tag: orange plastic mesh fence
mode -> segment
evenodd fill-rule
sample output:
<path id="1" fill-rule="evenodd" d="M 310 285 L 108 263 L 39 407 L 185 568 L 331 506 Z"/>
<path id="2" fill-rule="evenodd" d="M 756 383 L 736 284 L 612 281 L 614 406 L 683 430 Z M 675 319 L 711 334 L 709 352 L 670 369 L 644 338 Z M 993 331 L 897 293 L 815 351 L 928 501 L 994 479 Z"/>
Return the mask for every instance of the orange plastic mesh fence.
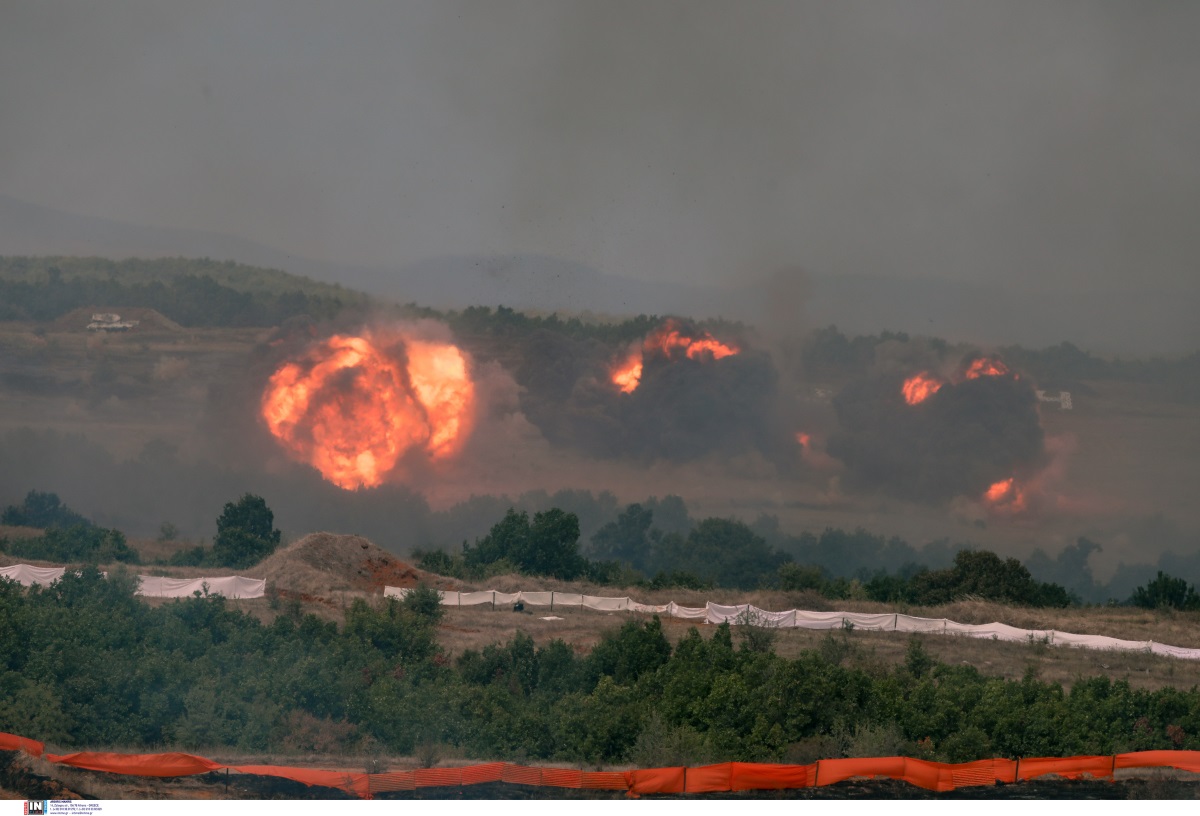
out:
<path id="1" fill-rule="evenodd" d="M 1200 751 L 1148 751 L 1106 756 L 1084 756 L 1059 758 L 989 759 L 957 764 L 940 763 L 905 757 L 883 757 L 822 760 L 810 765 L 785 765 L 731 762 L 693 768 L 679 767 L 640 769 L 622 772 L 589 772 L 567 768 L 544 768 L 498 763 L 377 773 L 363 773 L 268 765 L 225 765 L 203 757 L 180 753 L 144 754 L 81 752 L 59 755 L 45 753 L 41 742 L 0 731 L 0 750 L 21 751 L 48 761 L 82 769 L 133 776 L 164 777 L 186 776 L 227 769 L 240 773 L 286 778 L 306 785 L 336 788 L 366 799 L 377 793 L 500 782 L 545 787 L 625 791 L 631 795 L 791 789 L 830 785 L 855 777 L 887 777 L 935 791 L 1021 781 L 1051 774 L 1070 779 L 1111 777 L 1115 770 L 1129 768 L 1173 768 L 1200 774 Z"/>

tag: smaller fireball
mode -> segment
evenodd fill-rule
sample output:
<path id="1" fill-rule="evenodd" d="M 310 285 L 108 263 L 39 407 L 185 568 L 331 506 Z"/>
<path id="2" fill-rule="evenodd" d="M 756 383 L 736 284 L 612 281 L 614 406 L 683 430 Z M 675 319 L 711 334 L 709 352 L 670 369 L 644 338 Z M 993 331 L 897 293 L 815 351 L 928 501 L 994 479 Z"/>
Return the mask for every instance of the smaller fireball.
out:
<path id="1" fill-rule="evenodd" d="M 984 501 L 994 509 L 1015 513 L 1025 510 L 1027 505 L 1025 492 L 1012 476 L 1010 478 L 993 483 L 984 493 Z"/>
<path id="2" fill-rule="evenodd" d="M 902 393 L 907 404 L 916 405 L 923 402 L 939 390 L 944 384 L 943 380 L 928 372 L 921 372 L 905 380 L 902 389 Z"/>
<path id="3" fill-rule="evenodd" d="M 1010 370 L 1007 365 L 997 358 L 979 357 L 970 363 L 963 375 L 965 379 L 977 379 L 981 377 L 1001 377 L 1010 375 Z"/>
<path id="4" fill-rule="evenodd" d="M 632 394 L 640 385 L 646 354 L 653 354 L 673 360 L 683 357 L 694 360 L 718 360 L 740 353 L 737 347 L 720 342 L 707 332 L 701 332 L 694 337 L 676 321 L 669 319 L 660 327 L 648 335 L 639 347 L 633 350 L 628 357 L 614 365 L 610 371 L 610 380 L 623 393 Z"/>
<path id="5" fill-rule="evenodd" d="M 640 349 L 631 354 L 627 360 L 612 371 L 612 382 L 617 385 L 622 393 L 632 393 L 639 386 L 643 368 L 642 353 Z"/>

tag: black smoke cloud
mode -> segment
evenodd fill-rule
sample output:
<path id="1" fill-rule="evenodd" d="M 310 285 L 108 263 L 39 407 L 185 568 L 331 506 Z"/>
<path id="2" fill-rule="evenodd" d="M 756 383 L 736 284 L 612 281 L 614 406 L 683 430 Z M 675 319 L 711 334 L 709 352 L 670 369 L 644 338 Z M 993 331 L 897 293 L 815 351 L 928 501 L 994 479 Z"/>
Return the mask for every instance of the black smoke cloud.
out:
<path id="1" fill-rule="evenodd" d="M 631 393 L 623 393 L 611 380 L 612 367 L 629 353 L 630 348 L 543 331 L 528 338 L 515 374 L 522 388 L 521 407 L 526 416 L 552 444 L 572 448 L 592 456 L 687 461 L 714 453 L 734 455 L 757 450 L 780 465 L 795 461 L 795 448 L 779 408 L 779 375 L 770 355 L 738 341 L 740 353 L 715 360 L 707 354 L 698 359 L 646 351 L 639 386 Z M 704 332 L 677 320 L 676 324 L 687 336 L 700 337 Z"/>
<path id="2" fill-rule="evenodd" d="M 850 384 L 833 399 L 840 428 L 829 440 L 827 451 L 846 465 L 845 483 L 854 488 L 876 490 L 898 498 L 935 504 L 960 496 L 978 498 L 995 482 L 1012 477 L 1028 477 L 1046 463 L 1044 436 L 1038 417 L 1036 395 L 1028 379 L 1011 376 L 987 377 L 947 383 L 918 405 L 908 405 L 902 397 L 903 376 L 890 374 L 867 377 Z"/>

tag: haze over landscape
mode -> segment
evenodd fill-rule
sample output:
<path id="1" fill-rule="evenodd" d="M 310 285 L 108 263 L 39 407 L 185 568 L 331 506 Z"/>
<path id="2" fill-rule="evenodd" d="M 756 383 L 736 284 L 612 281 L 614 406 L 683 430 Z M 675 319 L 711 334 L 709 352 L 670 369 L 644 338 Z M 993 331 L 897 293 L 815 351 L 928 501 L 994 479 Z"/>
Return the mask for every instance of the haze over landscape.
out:
<path id="1" fill-rule="evenodd" d="M 1196 795 L 1194 778 L 1129 778 L 1149 767 L 1200 772 L 1200 229 L 1200 4 L 1184 2 L 575 0 L 434 0 L 401 4 L 304 0 L 136 0 L 99 4 L 17 0 L 0 14 L 0 798 L 403 796 L 532 794 L 687 793 L 782 787 L 797 795 L 904 796 L 901 780 L 937 793 L 964 786 L 990 796 L 1093 795 L 1075 776 L 1128 774 L 1100 795 Z"/>
<path id="2" fill-rule="evenodd" d="M 671 312 L 871 331 L 888 328 L 988 343 L 1055 344 L 1066 339 L 1105 354 L 1179 353 L 1194 350 L 1200 336 L 1188 308 L 1200 295 L 1196 230 L 1200 105 L 1191 91 L 1199 58 L 1189 39 L 1200 12 L 1189 4 L 991 4 L 755 3 L 733 11 L 722 3 L 446 3 L 381 7 L 271 2 L 193 4 L 170 2 L 82 8 L 50 2 L 7 8 L 0 36 L 0 98 L 6 111 L 0 156 L 0 247 L 7 254 L 189 255 L 271 266 L 439 307 L 480 303 L 607 313 Z"/>

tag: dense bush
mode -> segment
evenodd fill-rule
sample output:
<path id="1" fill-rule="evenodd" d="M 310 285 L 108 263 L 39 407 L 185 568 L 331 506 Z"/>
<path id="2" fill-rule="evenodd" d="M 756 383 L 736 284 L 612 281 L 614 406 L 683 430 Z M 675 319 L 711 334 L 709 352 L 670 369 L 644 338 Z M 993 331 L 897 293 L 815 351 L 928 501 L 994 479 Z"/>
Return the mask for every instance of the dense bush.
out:
<path id="1" fill-rule="evenodd" d="M 1200 610 L 1200 596 L 1194 587 L 1182 579 L 1174 578 L 1159 571 L 1155 579 L 1147 584 L 1135 589 L 1130 599 L 1132 605 L 1149 609 L 1166 608 L 1185 610 Z"/>
<path id="2" fill-rule="evenodd" d="M 21 538 L 5 543 L 5 549 L 14 557 L 62 563 L 106 563 L 119 562 L 135 564 L 139 561 L 138 553 L 127 545 L 125 537 L 120 531 L 93 526 L 89 524 L 66 528 L 52 527 L 36 538 Z"/>
<path id="3" fill-rule="evenodd" d="M 233 568 L 245 568 L 258 563 L 271 554 L 280 543 L 281 532 L 274 527 L 274 515 L 262 497 L 246 493 L 236 502 L 227 502 L 217 521 L 217 534 L 212 547 L 212 559 L 218 565 Z"/>
<path id="4" fill-rule="evenodd" d="M 428 590 L 375 606 L 360 600 L 349 609 L 343 626 L 287 611 L 268 624 L 232 608 L 220 597 L 183 599 L 150 608 L 134 596 L 134 579 L 117 569 L 106 579 L 90 566 L 48 587 L 28 588 L 0 580 L 0 730 L 53 741 L 62 747 L 99 747 L 265 750 L 366 750 L 369 744 L 404 754 L 429 743 L 450 746 L 472 757 L 584 763 L 808 759 L 883 751 L 952 760 L 994 756 L 1046 756 L 1173 748 L 1200 749 L 1200 690 L 1146 690 L 1104 678 L 1077 678 L 1069 690 L 1027 674 L 1021 681 L 984 676 L 971 666 L 938 664 L 913 640 L 904 664 L 889 668 L 856 654 L 856 646 L 841 633 L 832 633 L 817 647 L 788 660 L 745 639 L 739 649 L 727 624 L 705 638 L 693 627 L 672 649 L 658 620 L 628 620 L 585 656 L 559 640 L 538 646 L 525 634 L 448 660 L 435 641 L 440 610 Z"/>
<path id="5" fill-rule="evenodd" d="M 56 493 L 30 490 L 20 505 L 8 505 L 0 515 L 0 524 L 44 528 L 53 526 L 60 527 L 89 526 L 91 521 L 64 505 Z"/>

